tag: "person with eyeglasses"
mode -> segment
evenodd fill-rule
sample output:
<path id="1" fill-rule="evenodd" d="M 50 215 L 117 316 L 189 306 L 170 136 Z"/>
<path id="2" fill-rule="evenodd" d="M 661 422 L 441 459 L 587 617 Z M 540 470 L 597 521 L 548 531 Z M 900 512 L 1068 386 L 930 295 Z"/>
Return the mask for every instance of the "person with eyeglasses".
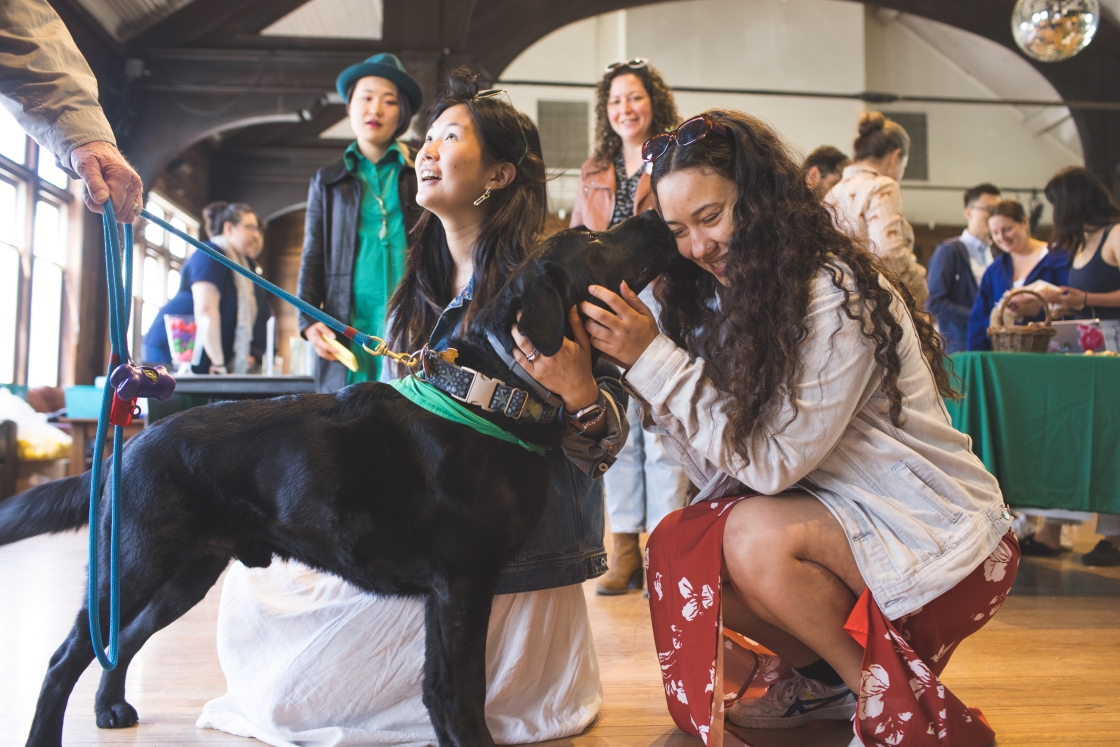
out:
<path id="1" fill-rule="evenodd" d="M 814 197 L 788 147 L 770 126 L 740 111 L 712 110 L 645 144 L 659 211 L 678 241 L 679 257 L 660 278 L 658 317 L 627 288 L 589 288 L 611 311 L 587 302 L 581 306 L 594 347 L 626 369 L 621 383 L 640 403 L 644 426 L 659 431 L 702 491 L 690 506 L 667 516 L 649 538 L 647 553 L 653 631 L 670 711 L 679 728 L 713 743 L 723 728 L 723 704 L 732 723 L 751 728 L 791 728 L 815 719 L 854 719 L 854 745 L 906 744 L 918 747 L 984 747 L 995 735 L 978 710 L 967 707 L 937 679 L 959 643 L 988 623 L 1010 590 L 1020 554 L 998 484 L 951 423 L 943 398 L 953 392 L 934 327 L 879 260 L 833 223 L 829 209 Z M 766 694 L 742 697 L 755 673 Z M 752 640 L 772 652 L 751 651 Z"/>
<path id="2" fill-rule="evenodd" d="M 967 224 L 960 237 L 938 244 L 930 260 L 928 271 L 928 286 L 929 298 L 925 307 L 935 318 L 944 342 L 944 353 L 949 354 L 968 349 L 968 320 L 984 273 L 993 261 L 992 239 L 988 224 L 989 213 L 1001 202 L 1001 192 L 994 184 L 983 183 L 964 192 L 964 214 Z"/>
<path id="3" fill-rule="evenodd" d="M 605 230 L 632 216 L 654 207 L 649 181 L 649 168 L 642 158 L 642 146 L 654 133 L 667 131 L 679 122 L 673 94 L 658 72 L 645 59 L 638 58 L 608 64 L 596 91 L 596 145 L 594 155 L 582 165 L 571 221 L 572 227 L 583 225 L 592 230 Z M 627 410 L 631 425 L 628 439 L 614 467 L 604 477 L 604 491 L 611 532 L 612 549 L 608 572 L 597 583 L 596 590 L 599 595 L 621 595 L 643 587 L 644 574 L 640 548 L 640 533 L 651 531 L 666 514 L 684 505 L 689 485 L 684 472 L 663 447 L 657 434 L 643 432 L 633 401 Z M 652 283 L 642 294 L 647 304 L 654 304 Z"/>
<path id="4" fill-rule="evenodd" d="M 403 275 L 408 247 L 408 233 L 424 211 L 416 204 L 417 185 L 413 150 L 399 139 L 408 131 L 413 115 L 423 106 L 422 90 L 395 55 L 383 52 L 344 69 L 336 79 L 336 89 L 346 103 L 348 119 L 355 138 L 339 159 L 317 171 L 309 188 L 303 247 L 297 293 L 306 302 L 366 333 L 384 337 L 388 302 Z M 367 355 L 319 321 L 300 313 L 299 328 L 317 355 L 314 373 L 318 393 L 335 392 L 350 384 L 378 379 L 382 360 Z M 348 371 L 334 345 L 348 347 L 354 355 Z"/>
<path id="5" fill-rule="evenodd" d="M 823 198 L 842 177 L 843 169 L 851 164 L 851 159 L 844 153 L 834 146 L 822 145 L 815 149 L 806 157 L 803 167 L 808 185 L 819 198 Z"/>
<path id="6" fill-rule="evenodd" d="M 198 337 L 195 344 L 202 346 L 203 351 L 199 365 L 192 367 L 195 373 L 205 374 L 248 373 L 260 365 L 266 346 L 266 325 L 271 312 L 268 294 L 260 287 L 201 252 L 194 252 L 182 267 L 179 292 L 158 312 L 143 339 L 143 358 L 146 363 L 171 365 L 172 361 L 164 318 L 170 315 L 193 315 Z M 203 207 L 203 221 L 209 244 L 243 266 L 257 273 L 262 272 L 257 262 L 264 248 L 263 228 L 258 217 L 248 204 L 219 201 Z"/>

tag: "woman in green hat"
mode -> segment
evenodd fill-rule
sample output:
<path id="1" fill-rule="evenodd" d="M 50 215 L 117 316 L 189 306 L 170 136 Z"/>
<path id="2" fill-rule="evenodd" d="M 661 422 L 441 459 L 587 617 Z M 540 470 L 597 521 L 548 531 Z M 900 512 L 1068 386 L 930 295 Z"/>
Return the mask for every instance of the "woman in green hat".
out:
<path id="1" fill-rule="evenodd" d="M 408 130 L 412 116 L 422 105 L 422 90 L 395 55 L 382 53 L 344 69 L 335 84 L 346 105 L 350 124 L 356 137 L 339 160 L 319 170 L 310 182 L 298 292 L 302 299 L 364 332 L 383 337 L 387 304 L 404 271 L 408 232 L 423 211 L 416 204 L 417 185 L 411 149 L 398 139 Z M 342 361 L 349 358 L 334 345 L 350 346 L 349 340 L 340 339 L 325 325 L 301 314 L 300 329 L 319 357 L 314 372 L 318 392 L 334 392 L 349 384 L 377 379 L 379 360 L 354 349 L 349 372 Z"/>

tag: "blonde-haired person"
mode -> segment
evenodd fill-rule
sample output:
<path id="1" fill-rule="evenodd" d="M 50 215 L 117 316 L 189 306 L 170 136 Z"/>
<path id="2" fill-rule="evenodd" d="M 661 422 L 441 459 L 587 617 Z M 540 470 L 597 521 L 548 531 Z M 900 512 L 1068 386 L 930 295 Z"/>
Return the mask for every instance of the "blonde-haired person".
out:
<path id="1" fill-rule="evenodd" d="M 928 297 L 925 268 L 918 264 L 913 252 L 914 242 L 913 229 L 903 216 L 903 202 L 899 182 L 905 173 L 910 151 L 910 138 L 902 126 L 878 112 L 864 112 L 859 121 L 859 134 L 854 143 L 854 163 L 844 169 L 842 180 L 825 195 L 825 203 L 833 208 L 837 226 L 865 244 L 903 284 L 921 309 Z"/>
<path id="2" fill-rule="evenodd" d="M 583 164 L 571 221 L 572 227 L 583 225 L 595 231 L 604 230 L 654 206 L 648 166 L 642 159 L 642 145 L 654 134 L 675 127 L 679 119 L 671 90 L 646 59 L 634 59 L 608 65 L 597 89 L 596 153 Z M 613 547 L 609 571 L 596 585 L 599 595 L 621 595 L 633 588 L 641 588 L 643 576 L 639 540 L 640 533 L 653 530 L 664 515 L 684 506 L 689 478 L 663 447 L 659 436 L 642 430 L 636 405 L 632 400 L 628 409 L 631 431 L 614 467 L 603 476 L 607 511 L 612 532 Z M 652 283 L 642 295 L 647 304 L 653 305 Z"/>

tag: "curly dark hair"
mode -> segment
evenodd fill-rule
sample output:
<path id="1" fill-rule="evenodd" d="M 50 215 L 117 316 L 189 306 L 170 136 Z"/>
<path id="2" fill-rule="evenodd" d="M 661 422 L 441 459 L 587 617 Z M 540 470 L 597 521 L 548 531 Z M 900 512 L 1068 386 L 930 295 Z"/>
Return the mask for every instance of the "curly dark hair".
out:
<path id="1" fill-rule="evenodd" d="M 430 107 L 425 132 L 445 110 L 460 104 L 466 105 L 481 138 L 483 161 L 490 164 L 509 162 L 516 165 L 516 176 L 508 186 L 496 192 L 477 209 L 484 213 L 473 255 L 473 299 L 466 315 L 468 320 L 497 294 L 510 273 L 536 243 L 542 233 L 547 212 L 546 176 L 538 131 L 533 121 L 502 98 L 477 98 L 481 80 L 479 75 L 465 68 L 453 71 L 442 93 Z M 397 350 L 415 351 L 424 345 L 444 309 L 453 297 L 454 265 L 441 221 L 426 210 L 410 234 L 410 246 L 405 274 L 389 302 L 388 317 L 392 320 L 390 346 Z"/>
<path id="2" fill-rule="evenodd" d="M 908 315 L 912 321 L 939 391 L 946 396 L 954 396 L 940 340 L 926 314 L 917 308 L 909 292 L 867 249 L 835 227 L 829 210 L 814 198 L 788 148 L 770 126 L 742 112 L 713 109 L 706 113 L 726 128 L 726 137 L 714 133 L 684 148 L 675 144 L 653 164 L 652 187 L 656 198 L 659 180 L 674 172 L 691 168 L 719 175 L 737 184 L 738 196 L 733 209 L 734 227 L 729 243 L 726 270 L 729 287 L 720 286 L 714 276 L 680 255 L 655 288 L 662 328 L 673 341 L 707 362 L 706 373 L 714 386 L 734 397 L 735 407 L 728 407 L 724 449 L 745 459 L 751 437 L 771 402 L 793 391 L 802 369 L 798 348 L 808 333 L 806 322 L 812 282 L 819 272 L 827 272 L 833 284 L 844 292 L 844 312 L 851 319 L 860 321 L 863 334 L 873 342 L 875 362 L 883 369 L 883 389 L 889 401 L 889 415 L 893 424 L 900 425 L 903 396 L 898 384 L 902 365 L 899 349 Z M 883 275 L 898 293 L 897 297 L 879 282 Z M 900 297 L 906 308 L 892 307 Z M 794 401 L 791 421 L 798 413 Z"/>
<path id="3" fill-rule="evenodd" d="M 610 125 L 607 111 L 611 85 L 614 79 L 624 75 L 633 75 L 639 79 L 650 98 L 653 116 L 650 130 L 654 134 L 675 128 L 680 121 L 672 91 L 655 68 L 648 65 L 641 67 L 623 66 L 605 73 L 596 90 L 596 147 L 593 159 L 603 163 L 611 162 L 622 143 L 620 136 L 616 134 Z"/>

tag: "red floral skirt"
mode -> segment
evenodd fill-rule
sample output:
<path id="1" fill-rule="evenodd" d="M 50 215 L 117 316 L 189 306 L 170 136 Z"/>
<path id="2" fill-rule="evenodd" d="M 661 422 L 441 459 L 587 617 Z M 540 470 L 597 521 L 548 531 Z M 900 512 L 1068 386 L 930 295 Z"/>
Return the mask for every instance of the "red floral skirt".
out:
<path id="1" fill-rule="evenodd" d="M 996 613 L 1009 592 L 1018 567 L 1019 547 L 1012 531 L 1007 534 L 990 556 L 957 585 L 917 611 L 892 621 L 885 617 L 867 590 L 858 600 L 844 627 L 865 649 L 855 731 L 866 746 L 947 747 L 982 747 L 991 743 L 995 735 L 979 709 L 967 707 L 940 683 L 939 676 L 959 643 L 980 628 Z M 748 495 L 699 503 L 669 514 L 651 535 L 646 552 L 646 569 L 654 636 L 663 676 L 668 708 L 679 729 L 702 738 L 709 747 L 742 744 L 723 728 L 723 709 L 743 695 L 761 694 L 768 683 L 786 675 L 790 670 L 762 647 L 721 626 L 721 572 L 724 523 L 733 506 Z"/>

